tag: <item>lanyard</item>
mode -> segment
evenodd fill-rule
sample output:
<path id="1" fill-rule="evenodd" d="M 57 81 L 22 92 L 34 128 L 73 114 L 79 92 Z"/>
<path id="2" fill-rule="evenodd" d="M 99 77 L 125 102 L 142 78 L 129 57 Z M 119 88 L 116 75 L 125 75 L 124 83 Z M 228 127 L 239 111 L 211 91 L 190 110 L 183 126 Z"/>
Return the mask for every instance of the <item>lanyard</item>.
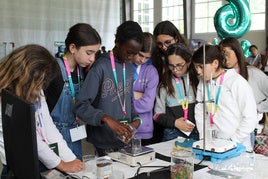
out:
<path id="1" fill-rule="evenodd" d="M 125 119 L 126 114 L 126 109 L 125 105 L 126 101 L 125 97 L 126 83 L 126 65 L 127 64 L 123 63 L 123 102 L 122 102 L 119 90 L 118 84 L 117 71 L 116 73 L 115 61 L 114 56 L 112 50 L 110 53 L 110 57 L 112 69 L 115 82 L 117 90 L 117 95 L 119 99 L 121 108 L 122 108 L 122 115 L 123 113 Z"/>
<path id="2" fill-rule="evenodd" d="M 208 102 L 207 106 L 208 105 L 209 116 L 210 120 L 210 125 L 213 125 L 214 123 L 213 119 L 216 113 L 217 113 L 219 100 L 220 95 L 223 82 L 224 78 L 225 72 L 222 72 L 220 76 L 220 83 L 218 87 L 214 103 L 214 110 L 212 109 L 213 105 L 212 107 L 213 100 L 211 98 L 212 79 L 212 74 L 210 80 L 210 86 L 207 82 L 207 90 Z"/>
<path id="3" fill-rule="evenodd" d="M 36 130 L 39 135 L 42 139 L 43 142 L 46 142 L 46 140 L 43 134 L 42 129 L 43 126 L 42 123 L 43 116 L 41 112 L 40 111 L 41 105 L 40 103 L 36 103 L 35 106 L 35 111 L 37 114 L 37 118 L 39 119 L 36 119 L 36 126 L 37 124 Z"/>
<path id="4" fill-rule="evenodd" d="M 184 86 L 185 96 L 183 97 L 181 86 L 178 78 L 176 77 L 175 76 L 176 87 L 177 87 L 180 98 L 182 109 L 183 107 L 184 117 L 185 122 L 188 118 L 188 106 L 189 102 L 185 87 L 185 84 Z M 188 90 L 189 88 L 189 84 L 187 84 L 188 86 Z M 188 76 L 187 77 L 188 79 Z"/>
<path id="5" fill-rule="evenodd" d="M 63 58 L 64 63 L 68 77 L 68 79 L 70 87 L 73 100 L 74 105 L 76 101 L 76 96 L 74 86 L 72 79 L 70 70 L 68 61 L 66 57 L 66 55 L 64 55 Z M 78 81 L 79 91 L 80 89 L 80 72 L 78 67 L 77 65 L 77 71 Z"/>

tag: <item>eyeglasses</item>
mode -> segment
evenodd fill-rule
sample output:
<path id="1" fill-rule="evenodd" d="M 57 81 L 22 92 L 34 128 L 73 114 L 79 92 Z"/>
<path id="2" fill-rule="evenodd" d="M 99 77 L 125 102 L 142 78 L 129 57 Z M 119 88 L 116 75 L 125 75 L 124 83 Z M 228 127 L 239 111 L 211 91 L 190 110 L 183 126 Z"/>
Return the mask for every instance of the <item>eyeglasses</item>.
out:
<path id="1" fill-rule="evenodd" d="M 170 44 L 171 46 L 171 44 L 174 39 L 175 38 L 168 40 L 167 40 L 162 43 L 163 42 L 157 42 L 157 46 L 160 48 L 164 47 L 162 46 L 168 47 Z"/>
<path id="2" fill-rule="evenodd" d="M 186 63 L 182 64 L 174 64 L 176 65 L 172 64 L 168 64 L 169 69 L 171 70 L 175 70 L 175 69 L 179 71 L 181 71 L 184 67 L 186 64 Z"/>

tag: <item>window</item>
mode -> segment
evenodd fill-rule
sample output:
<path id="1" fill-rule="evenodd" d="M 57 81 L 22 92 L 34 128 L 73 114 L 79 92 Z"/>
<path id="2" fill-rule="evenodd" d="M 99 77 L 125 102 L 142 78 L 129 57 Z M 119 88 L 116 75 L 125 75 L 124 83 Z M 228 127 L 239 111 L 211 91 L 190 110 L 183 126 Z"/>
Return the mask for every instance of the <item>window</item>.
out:
<path id="1" fill-rule="evenodd" d="M 214 16 L 216 12 L 222 5 L 222 0 L 195 0 L 195 28 L 195 33 L 201 33 L 212 32 L 216 32 L 214 25 Z"/>
<path id="2" fill-rule="evenodd" d="M 150 0 L 135 0 L 133 4 L 133 20 L 139 23 L 142 28 L 143 31 L 146 32 L 153 32 L 154 24 L 153 25 L 153 20 L 154 12 L 153 14 L 154 6 L 154 2 Z"/>
<path id="3" fill-rule="evenodd" d="M 162 20 L 168 20 L 172 22 L 180 31 L 183 35 L 184 31 L 184 24 L 183 7 L 183 0 L 162 0 Z"/>
<path id="4" fill-rule="evenodd" d="M 229 3 L 225 0 L 195 0 L 195 21 L 194 23 L 195 33 L 199 33 L 216 32 L 214 25 L 214 18 L 215 14 L 219 8 L 221 8 L 224 4 Z M 265 1 L 263 0 L 248 0 L 250 6 L 251 18 L 251 25 L 250 30 L 264 30 L 265 28 Z M 232 20 L 235 22 L 235 19 Z"/>
<path id="5" fill-rule="evenodd" d="M 132 11 L 133 13 L 133 20 L 139 23 L 144 31 L 150 32 L 152 33 L 154 29 L 154 26 L 160 21 L 164 20 L 168 20 L 172 22 L 180 31 L 182 34 L 184 31 L 184 27 L 183 6 L 183 0 L 161 0 L 163 1 L 157 0 L 134 0 L 132 1 L 133 7 Z M 161 12 L 163 13 L 158 13 Z"/>
<path id="6" fill-rule="evenodd" d="M 264 3 L 267 1 L 261 0 L 248 0 L 250 5 L 251 17 L 251 25 L 250 30 L 265 30 L 265 8 L 266 4 Z"/>
<path id="7" fill-rule="evenodd" d="M 138 22 L 141 26 L 143 30 L 152 33 L 155 25 L 162 20 L 169 20 L 184 34 L 184 23 L 183 0 L 133 0 L 133 10 L 132 8 L 133 16 L 133 20 Z M 214 17 L 219 8 L 220 8 L 225 4 L 230 2 L 224 0 L 194 0 L 194 11 L 193 18 L 194 16 L 193 25 L 194 33 L 199 33 L 216 32 L 214 25 Z M 251 25 L 250 30 L 265 30 L 265 11 L 266 1 L 262 0 L 248 0 L 250 6 L 251 18 Z M 235 22 L 235 18 L 231 20 Z"/>

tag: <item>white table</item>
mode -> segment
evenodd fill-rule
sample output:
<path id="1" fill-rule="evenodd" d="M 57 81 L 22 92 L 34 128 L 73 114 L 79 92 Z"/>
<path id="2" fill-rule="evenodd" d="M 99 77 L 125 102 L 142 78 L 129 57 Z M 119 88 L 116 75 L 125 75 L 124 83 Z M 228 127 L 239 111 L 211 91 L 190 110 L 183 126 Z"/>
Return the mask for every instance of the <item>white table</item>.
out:
<path id="1" fill-rule="evenodd" d="M 229 159 L 221 163 L 213 163 L 208 161 L 204 161 L 200 164 L 210 166 L 205 168 L 198 170 L 194 172 L 194 179 L 220 179 L 224 177 L 222 177 L 209 174 L 208 172 L 211 168 L 219 170 L 225 172 L 223 167 L 227 167 L 232 168 L 232 170 L 242 162 L 243 162 L 243 165 L 247 165 L 248 160 L 247 156 L 240 156 L 235 158 Z M 253 154 L 250 156 L 255 158 L 254 166 L 244 171 L 232 171 L 231 170 L 231 174 L 238 176 L 243 179 L 257 179 L 268 178 L 268 157 L 263 156 L 261 155 Z M 153 148 L 154 148 L 155 152 L 166 156 L 170 156 L 170 154 L 175 143 L 176 139 L 168 141 L 159 143 L 147 146 Z M 117 162 L 113 162 L 113 170 L 123 172 L 126 178 L 131 178 L 136 174 L 138 167 L 131 167 L 125 164 Z M 144 166 L 169 166 L 171 162 L 167 162 L 162 160 L 156 159 L 156 160 Z M 86 170 L 75 174 L 81 177 L 85 175 L 94 178 L 91 172 L 86 171 L 89 169 Z M 142 168 L 139 173 L 152 171 L 158 168 Z M 90 165 L 91 171 L 95 163 L 95 161 L 91 161 L 91 167 Z M 195 163 L 199 163 L 201 161 L 196 159 Z M 229 171 L 226 173 L 230 173 Z"/>
<path id="2" fill-rule="evenodd" d="M 221 163 L 213 163 L 209 161 L 204 161 L 200 164 L 209 166 L 205 168 L 194 172 L 194 179 L 210 179 L 224 178 L 218 176 L 212 175 L 206 172 L 212 168 L 225 172 L 227 171 L 224 169 L 230 167 L 231 173 L 232 174 L 239 176 L 244 179 L 268 179 L 268 157 L 262 155 L 256 154 L 249 154 L 245 153 L 238 157 L 229 159 Z M 172 148 L 175 144 L 176 139 L 169 141 L 151 145 L 148 147 L 153 147 L 156 152 L 169 157 L 172 150 Z M 252 163 L 252 167 L 248 167 L 247 169 L 239 166 L 242 165 L 248 166 L 248 162 Z M 201 161 L 197 159 L 196 159 L 195 163 L 199 163 Z M 249 156 L 254 158 L 250 159 L 248 158 Z M 227 172 L 228 174 L 230 171 Z M 241 171 L 236 171 L 239 170 Z"/>

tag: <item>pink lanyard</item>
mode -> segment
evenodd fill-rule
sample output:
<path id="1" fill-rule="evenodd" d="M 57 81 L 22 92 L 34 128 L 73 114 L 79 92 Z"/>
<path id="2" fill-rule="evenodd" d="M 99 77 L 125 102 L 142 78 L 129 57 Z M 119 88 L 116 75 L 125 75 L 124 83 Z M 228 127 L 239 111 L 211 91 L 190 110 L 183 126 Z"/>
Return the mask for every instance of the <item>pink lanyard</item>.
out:
<path id="1" fill-rule="evenodd" d="M 68 77 L 68 79 L 70 87 L 73 100 L 74 105 L 76 101 L 76 96 L 74 86 L 72 79 L 70 70 L 68 61 L 66 55 L 65 56 L 64 54 L 63 59 L 65 66 Z M 80 72 L 78 67 L 77 65 L 77 69 L 78 83 L 80 89 Z"/>
<path id="2" fill-rule="evenodd" d="M 122 102 L 118 86 L 118 81 L 116 69 L 115 65 L 115 61 L 114 56 L 112 50 L 110 53 L 110 57 L 112 69 L 115 82 L 117 90 L 117 95 L 119 99 L 121 108 L 122 108 L 122 113 L 124 116 L 125 117 L 127 113 L 126 114 L 126 109 L 125 105 L 126 101 L 125 97 L 126 89 L 126 66 L 124 62 L 123 65 L 123 102 Z"/>
<path id="3" fill-rule="evenodd" d="M 220 83 L 218 87 L 217 92 L 215 99 L 214 106 L 214 111 L 212 108 L 212 104 L 213 102 L 211 98 L 211 92 L 210 90 L 212 86 L 212 78 L 211 76 L 210 83 L 210 87 L 207 83 L 207 90 L 208 102 L 207 106 L 208 105 L 209 116 L 210 120 L 210 125 L 214 125 L 214 117 L 218 110 L 219 97 L 220 97 L 221 90 L 224 78 L 225 72 L 222 72 L 220 78 Z"/>
<path id="4" fill-rule="evenodd" d="M 176 87 L 177 87 L 180 98 L 182 109 L 183 107 L 184 116 L 184 120 L 185 122 L 188 118 L 188 106 L 189 102 L 187 94 L 186 93 L 184 98 L 183 96 L 181 86 L 178 78 L 176 77 L 175 76 Z M 189 89 L 189 84 L 188 87 Z"/>

